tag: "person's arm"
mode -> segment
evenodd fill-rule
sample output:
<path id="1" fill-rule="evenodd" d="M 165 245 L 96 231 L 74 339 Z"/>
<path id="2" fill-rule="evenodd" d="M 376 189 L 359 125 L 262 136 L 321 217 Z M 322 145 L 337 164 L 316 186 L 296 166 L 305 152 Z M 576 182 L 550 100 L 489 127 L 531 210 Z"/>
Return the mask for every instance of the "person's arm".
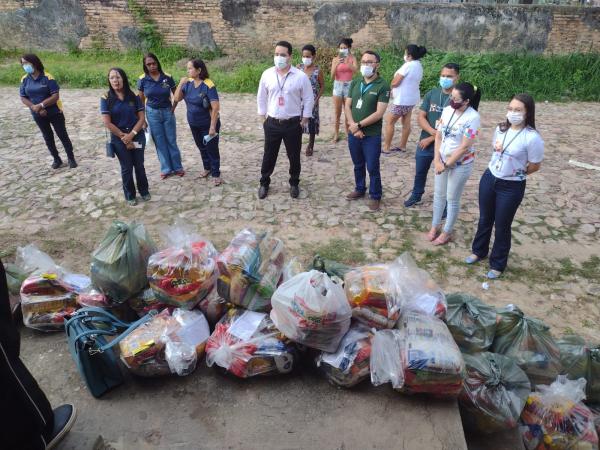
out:
<path id="1" fill-rule="evenodd" d="M 140 99 L 141 103 L 145 105 L 146 101 L 146 99 L 143 91 L 138 91 L 138 95 Z"/>
<path id="2" fill-rule="evenodd" d="M 534 136 L 528 143 L 527 153 L 528 155 L 528 162 L 526 168 L 526 174 L 529 175 L 534 173 L 540 170 L 544 154 L 544 142 L 539 134 L 536 133 Z"/>
<path id="3" fill-rule="evenodd" d="M 396 73 L 391 83 L 391 87 L 394 88 L 398 87 L 401 83 L 402 81 L 405 77 L 404 75 L 397 73 Z"/>
<path id="4" fill-rule="evenodd" d="M 176 103 L 181 102 L 184 98 L 184 85 L 187 83 L 188 79 L 187 77 L 182 77 L 180 80 L 179 84 L 176 89 L 173 95 L 174 102 Z"/>
<path id="5" fill-rule="evenodd" d="M 320 71 L 319 72 L 317 79 L 319 87 L 319 92 L 315 100 L 315 103 L 318 103 L 324 91 L 324 85 L 325 85 L 323 73 L 324 72 Z"/>
<path id="6" fill-rule="evenodd" d="M 541 166 L 541 161 L 540 163 L 536 163 L 528 162 L 527 165 L 526 170 L 526 174 L 529 175 L 530 175 L 540 170 Z"/>
<path id="7" fill-rule="evenodd" d="M 424 110 L 419 110 L 417 120 L 420 127 L 425 131 L 430 134 L 430 136 L 419 141 L 419 146 L 424 149 L 430 145 L 435 141 L 435 136 L 437 132 L 435 128 L 430 125 L 427 119 L 427 114 Z"/>
<path id="8" fill-rule="evenodd" d="M 215 100 L 217 101 L 212 101 L 210 102 L 211 106 L 210 117 L 211 118 L 210 125 L 209 134 L 211 137 L 217 134 L 216 130 L 217 122 L 219 118 L 220 108 L 220 104 L 219 100 Z"/>
<path id="9" fill-rule="evenodd" d="M 102 116 L 104 126 L 108 129 L 111 133 L 119 138 L 122 138 L 126 135 L 121 130 L 112 123 L 110 114 L 106 113 L 103 113 Z"/>
<path id="10" fill-rule="evenodd" d="M 335 56 L 337 57 L 334 57 L 331 64 L 331 68 L 330 75 L 332 80 L 335 80 L 335 74 L 337 67 L 340 63 L 340 59 L 339 56 Z"/>
<path id="11" fill-rule="evenodd" d="M 445 169 L 441 159 L 441 152 L 442 134 L 441 128 L 436 131 L 435 135 L 434 156 L 434 167 L 436 174 L 441 174 Z"/>
<path id="12" fill-rule="evenodd" d="M 447 159 L 446 164 L 447 167 L 451 167 L 465 155 L 469 149 L 473 146 L 475 138 L 471 138 L 463 135 L 461 143 L 459 147 L 453 151 L 449 158 Z"/>
<path id="13" fill-rule="evenodd" d="M 257 109 L 258 115 L 262 116 L 266 120 L 267 115 L 268 111 L 268 92 L 266 84 L 266 72 L 263 72 L 259 84 L 257 95 Z"/>
<path id="14" fill-rule="evenodd" d="M 382 119 L 386 111 L 388 104 L 387 102 L 378 102 L 377 107 L 375 112 L 365 118 L 360 120 L 359 122 L 354 124 L 355 129 L 350 129 L 354 134 L 354 132 L 370 125 L 377 122 Z M 360 123 L 360 128 L 357 127 Z"/>
<path id="15" fill-rule="evenodd" d="M 353 56 L 355 55 L 351 55 L 351 60 L 349 65 L 350 65 L 353 74 L 357 73 L 359 70 L 357 59 Z"/>

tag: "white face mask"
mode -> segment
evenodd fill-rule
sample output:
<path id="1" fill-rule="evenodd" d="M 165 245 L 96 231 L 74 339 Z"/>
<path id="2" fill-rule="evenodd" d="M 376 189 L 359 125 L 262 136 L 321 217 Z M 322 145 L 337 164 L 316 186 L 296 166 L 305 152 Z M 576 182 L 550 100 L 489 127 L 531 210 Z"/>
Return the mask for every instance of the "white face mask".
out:
<path id="1" fill-rule="evenodd" d="M 374 71 L 374 69 L 372 66 L 366 65 L 361 65 L 361 66 L 360 70 L 362 75 L 367 78 L 369 78 L 373 75 Z"/>
<path id="2" fill-rule="evenodd" d="M 279 69 L 285 69 L 287 66 L 287 58 L 283 56 L 274 56 L 274 65 Z"/>
<path id="3" fill-rule="evenodd" d="M 403 58 L 405 62 L 409 62 L 408 56 L 406 55 L 405 54 Z"/>
<path id="4" fill-rule="evenodd" d="M 312 58 L 304 57 L 302 59 L 302 63 L 306 66 L 310 66 L 312 63 Z"/>
<path id="5" fill-rule="evenodd" d="M 510 124 L 515 125 L 519 125 L 523 123 L 524 119 L 524 114 L 519 112 L 509 112 L 505 115 Z"/>

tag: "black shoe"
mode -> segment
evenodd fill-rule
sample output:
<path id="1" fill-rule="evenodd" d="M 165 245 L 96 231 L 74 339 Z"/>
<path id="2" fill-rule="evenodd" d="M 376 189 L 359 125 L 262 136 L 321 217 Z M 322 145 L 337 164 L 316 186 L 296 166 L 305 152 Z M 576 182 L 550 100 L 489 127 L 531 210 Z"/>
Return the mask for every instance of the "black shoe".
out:
<path id="1" fill-rule="evenodd" d="M 68 164 L 70 168 L 74 168 L 78 167 L 78 166 L 77 162 L 73 159 L 69 159 L 68 162 Z"/>
<path id="2" fill-rule="evenodd" d="M 299 195 L 299 187 L 297 186 L 291 186 L 290 189 L 290 196 L 293 198 L 297 198 Z"/>
<path id="3" fill-rule="evenodd" d="M 51 167 L 53 168 L 51 169 L 57 169 L 61 167 L 62 167 L 63 163 L 62 160 L 58 159 L 56 160 L 54 160 L 54 161 Z"/>
<path id="4" fill-rule="evenodd" d="M 75 421 L 77 413 L 76 408 L 70 404 L 66 404 L 58 407 L 53 410 L 54 414 L 54 426 L 51 434 L 47 437 L 48 443 L 46 447 L 46 450 L 54 449 L 62 440 L 72 427 Z"/>
<path id="5" fill-rule="evenodd" d="M 258 192 L 258 197 L 259 199 L 263 199 L 267 197 L 268 191 L 269 188 L 267 186 L 263 186 L 261 185 Z"/>
<path id="6" fill-rule="evenodd" d="M 421 199 L 422 198 L 411 195 L 404 203 L 404 206 L 408 208 L 413 206 L 418 205 L 421 203 Z"/>

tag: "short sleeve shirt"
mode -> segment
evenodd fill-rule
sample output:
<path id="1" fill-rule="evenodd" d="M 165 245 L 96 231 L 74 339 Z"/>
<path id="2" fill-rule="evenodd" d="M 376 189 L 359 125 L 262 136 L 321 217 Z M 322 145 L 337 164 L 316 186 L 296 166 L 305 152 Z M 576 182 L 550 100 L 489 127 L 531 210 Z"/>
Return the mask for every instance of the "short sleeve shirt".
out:
<path id="1" fill-rule="evenodd" d="M 20 96 L 29 99 L 34 104 L 39 104 L 52 95 L 59 92 L 59 85 L 50 73 L 41 73 L 36 80 L 32 75 L 28 74 L 22 77 L 20 88 Z M 59 100 L 56 104 L 46 107 L 47 115 L 53 115 L 62 112 L 62 104 Z M 33 116 L 37 116 L 39 114 L 32 112 Z"/>
<path id="2" fill-rule="evenodd" d="M 189 79 L 182 87 L 182 91 L 187 109 L 187 119 L 190 126 L 206 128 L 210 127 L 210 110 L 203 107 L 202 102 L 203 95 L 207 96 L 210 102 L 215 101 L 219 101 L 218 93 L 215 84 L 209 79 L 203 80 L 198 87 L 195 87 L 193 79 Z"/>
<path id="3" fill-rule="evenodd" d="M 428 123 L 431 127 L 436 128 L 438 120 L 440 119 L 444 108 L 448 103 L 450 94 L 445 94 L 441 88 L 436 88 L 427 92 L 424 97 L 420 107 L 420 110 L 425 112 Z M 424 139 L 431 136 L 427 131 L 423 130 L 422 131 L 419 139 Z"/>
<path id="4" fill-rule="evenodd" d="M 111 118 L 111 122 L 122 131 L 130 131 L 134 127 L 138 120 L 137 112 L 144 110 L 144 107 L 138 95 L 131 96 L 121 101 L 118 97 L 113 98 L 110 103 L 110 109 L 107 95 L 102 95 L 100 102 L 100 108 L 101 114 L 109 114 Z"/>
<path id="5" fill-rule="evenodd" d="M 354 121 L 358 122 L 373 114 L 377 109 L 377 103 L 389 103 L 390 88 L 388 83 L 379 76 L 375 80 L 366 85 L 363 78 L 353 80 L 350 86 L 349 95 L 351 99 L 351 110 Z M 374 136 L 381 135 L 382 124 L 382 120 L 362 128 L 363 133 L 367 136 Z"/>
<path id="6" fill-rule="evenodd" d="M 172 106 L 170 96 L 176 85 L 174 80 L 170 74 L 164 73 L 161 72 L 157 82 L 148 74 L 141 75 L 137 83 L 137 89 L 144 94 L 147 100 L 146 105 L 155 108 L 168 108 Z"/>
<path id="7" fill-rule="evenodd" d="M 421 63 L 419 60 L 415 60 L 404 63 L 395 75 L 403 75 L 403 78 L 399 86 L 393 89 L 393 104 L 396 105 L 412 106 L 418 104 L 420 99 L 420 83 L 423 77 L 423 68 Z"/>
<path id="8" fill-rule="evenodd" d="M 490 171 L 494 176 L 505 180 L 522 181 L 526 179 L 527 162 L 539 163 L 543 160 L 544 152 L 544 142 L 537 131 L 528 127 L 523 129 L 519 132 L 511 129 L 503 132 L 498 126 L 495 131 L 492 144 L 493 148 L 493 152 L 491 160 L 488 166 Z"/>
<path id="9" fill-rule="evenodd" d="M 455 150 L 462 145 L 463 136 L 474 142 L 480 130 L 480 117 L 478 112 L 469 106 L 459 117 L 453 108 L 447 105 L 443 110 L 438 126 L 438 130 L 442 132 L 442 141 L 440 151 L 442 161 L 446 162 Z M 471 146 L 458 163 L 463 164 L 473 163 L 475 155 L 475 147 Z"/>

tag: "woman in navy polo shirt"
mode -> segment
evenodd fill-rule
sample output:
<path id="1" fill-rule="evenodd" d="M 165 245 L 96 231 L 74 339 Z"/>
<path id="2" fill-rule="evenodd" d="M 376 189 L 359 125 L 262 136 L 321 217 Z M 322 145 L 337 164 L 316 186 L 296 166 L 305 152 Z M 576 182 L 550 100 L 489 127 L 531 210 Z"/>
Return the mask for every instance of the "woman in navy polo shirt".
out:
<path id="1" fill-rule="evenodd" d="M 135 95 L 131 90 L 126 72 L 119 68 L 111 68 L 108 74 L 108 82 L 109 88 L 107 93 L 101 97 L 100 108 L 105 127 L 111 132 L 111 140 L 120 163 L 123 188 L 127 203 L 131 206 L 137 205 L 136 194 L 136 188 L 133 175 L 134 170 L 137 183 L 137 189 L 144 201 L 150 200 L 151 196 L 148 189 L 148 182 L 144 166 L 144 157 L 145 137 L 142 131 L 145 121 L 144 107 L 139 96 Z"/>
<path id="2" fill-rule="evenodd" d="M 20 92 L 21 100 L 31 111 L 34 120 L 40 129 L 49 151 L 54 160 L 51 168 L 56 169 L 61 167 L 63 163 L 58 153 L 54 137 L 53 128 L 62 143 L 68 158 L 69 168 L 77 167 L 73 152 L 73 147 L 65 126 L 65 120 L 59 95 L 59 86 L 50 73 L 46 73 L 40 59 L 34 54 L 27 54 L 22 56 L 21 61 L 22 66 L 26 73 L 21 80 Z"/>
<path id="3" fill-rule="evenodd" d="M 185 173 L 182 166 L 180 150 L 177 145 L 176 134 L 176 121 L 174 113 L 177 102 L 171 102 L 171 94 L 175 92 L 176 85 L 171 75 L 162 71 L 161 65 L 157 57 L 152 53 L 147 53 L 143 59 L 143 66 L 144 74 L 140 76 L 137 85 L 140 98 L 146 106 L 146 119 L 149 125 L 150 131 L 155 144 L 161 168 L 161 178 L 164 179 L 172 175 L 184 176 Z"/>
<path id="4" fill-rule="evenodd" d="M 175 93 L 175 101 L 185 100 L 187 107 L 187 119 L 196 144 L 200 151 L 203 163 L 204 170 L 201 175 L 204 178 L 211 174 L 215 185 L 219 186 L 222 182 L 220 177 L 219 132 L 221 126 L 219 116 L 220 104 L 216 86 L 210 79 L 205 63 L 199 59 L 192 59 L 187 64 L 188 77 L 182 77 Z"/>

